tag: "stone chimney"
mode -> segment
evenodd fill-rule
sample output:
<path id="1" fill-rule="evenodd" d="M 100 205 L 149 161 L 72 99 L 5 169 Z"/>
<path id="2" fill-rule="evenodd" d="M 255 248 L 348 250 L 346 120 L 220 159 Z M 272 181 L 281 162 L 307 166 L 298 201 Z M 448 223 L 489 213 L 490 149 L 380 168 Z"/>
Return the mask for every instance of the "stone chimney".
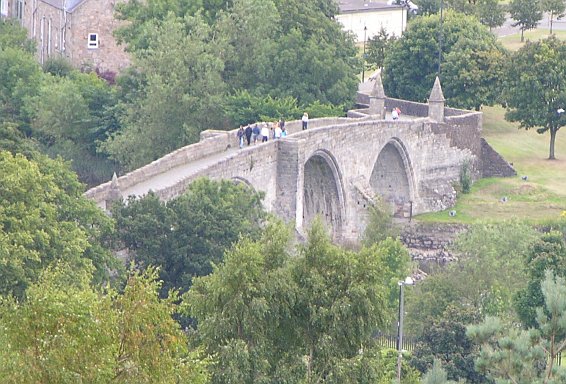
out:
<path id="1" fill-rule="evenodd" d="M 444 103 L 445 101 L 438 76 L 437 76 L 434 83 L 433 87 L 428 100 L 429 109 L 428 113 L 428 117 L 432 120 L 438 122 L 444 122 Z"/>
<path id="2" fill-rule="evenodd" d="M 116 173 L 114 172 L 111 182 L 110 189 L 106 198 L 105 203 L 106 210 L 109 210 L 113 202 L 122 199 L 122 195 L 120 190 L 119 188 L 118 179 Z"/>
<path id="3" fill-rule="evenodd" d="M 370 115 L 376 115 L 381 119 L 385 119 L 385 95 L 380 71 L 376 76 L 374 86 L 370 94 L 369 100 L 369 109 L 368 111 Z"/>

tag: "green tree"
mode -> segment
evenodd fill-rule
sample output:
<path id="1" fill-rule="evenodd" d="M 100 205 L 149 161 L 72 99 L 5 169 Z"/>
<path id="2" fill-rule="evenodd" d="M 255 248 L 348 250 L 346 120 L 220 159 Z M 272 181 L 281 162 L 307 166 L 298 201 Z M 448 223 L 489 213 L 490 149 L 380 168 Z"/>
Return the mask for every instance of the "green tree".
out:
<path id="1" fill-rule="evenodd" d="M 104 155 L 97 153 L 97 143 L 102 140 L 115 129 L 114 121 L 108 118 L 107 112 L 116 102 L 115 92 L 106 82 L 97 77 L 94 73 L 84 74 L 77 71 L 71 71 L 68 76 L 45 76 L 37 95 L 26 99 L 25 106 L 26 112 L 30 120 L 32 134 L 43 146 L 43 150 L 53 156 L 59 155 L 72 162 L 72 167 L 78 174 L 80 179 L 89 185 L 95 185 L 110 178 L 116 167 Z"/>
<path id="2" fill-rule="evenodd" d="M 96 207 L 95 204 L 82 196 L 83 188 L 74 174 L 60 161 L 51 160 L 45 157 L 38 157 L 39 161 L 28 160 L 22 155 L 12 155 L 8 152 L 0 152 L 0 199 L 2 203 L 0 210 L 0 295 L 13 294 L 20 299 L 24 296 L 27 286 L 37 280 L 42 270 L 56 261 L 63 261 L 79 269 L 86 263 L 92 262 L 96 268 L 95 275 L 97 283 L 106 280 L 110 269 L 117 268 L 119 264 L 106 247 L 106 243 L 112 230 L 112 220 Z"/>
<path id="3" fill-rule="evenodd" d="M 217 56 L 215 44 L 210 40 L 211 30 L 201 18 L 187 16 L 186 20 L 181 20 L 170 14 L 162 23 L 150 22 L 144 24 L 152 38 L 149 48 L 135 52 L 134 65 L 143 76 L 143 88 L 135 94 L 137 98 L 128 103 L 125 108 L 126 113 L 122 129 L 111 136 L 101 148 L 127 169 L 133 169 L 150 162 L 182 146 L 198 141 L 200 132 L 205 129 L 219 125 L 219 115 L 210 111 L 221 110 L 224 85 L 220 75 L 224 64 Z"/>
<path id="4" fill-rule="evenodd" d="M 426 331 L 427 324 L 442 318 L 445 311 L 450 305 L 462 308 L 471 308 L 484 315 L 495 315 L 509 319 L 514 317 L 513 296 L 526 286 L 526 276 L 523 266 L 523 261 L 539 235 L 531 226 L 516 222 L 506 222 L 497 224 L 478 224 L 459 236 L 453 246 L 453 252 L 459 256 L 459 261 L 450 264 L 440 271 L 429 276 L 413 288 L 407 298 L 407 312 L 412 314 L 408 317 L 407 326 L 418 336 Z"/>
<path id="5" fill-rule="evenodd" d="M 196 317 L 198 323 L 197 338 L 205 347 L 207 352 L 218 356 L 219 362 L 213 373 L 213 383 L 223 383 L 237 381 L 242 383 L 271 382 L 304 383 L 327 382 L 333 383 L 356 382 L 352 377 L 346 381 L 341 381 L 345 372 L 352 372 L 356 378 L 373 376 L 377 372 L 365 364 L 378 359 L 372 334 L 389 317 L 386 298 L 390 277 L 388 247 L 363 249 L 358 254 L 333 246 L 320 221 L 315 223 L 309 233 L 307 244 L 299 246 L 298 254 L 293 255 L 289 248 L 289 232 L 280 224 L 270 224 L 260 240 L 243 240 L 228 253 L 211 275 L 195 278 L 193 286 L 186 295 L 187 314 Z"/>
<path id="6" fill-rule="evenodd" d="M 28 140 L 22 132 L 18 129 L 19 125 L 15 123 L 7 122 L 2 122 L 0 125 L 0 151 L 8 151 L 14 155 L 17 153 L 24 154 L 28 159 L 37 154 L 37 144 L 31 140 Z"/>
<path id="7" fill-rule="evenodd" d="M 192 286 L 184 298 L 187 314 L 198 319 L 197 333 L 199 342 L 209 354 L 216 354 L 218 362 L 213 369 L 213 383 L 226 383 L 235 382 L 244 383 L 269 382 L 269 378 L 276 375 L 276 369 L 279 358 L 288 364 L 299 365 L 284 372 L 290 373 L 298 370 L 302 371 L 294 346 L 299 340 L 289 317 L 295 301 L 296 289 L 288 268 L 283 267 L 289 262 L 288 245 L 290 238 L 289 230 L 281 224 L 272 224 L 259 240 L 244 239 L 226 253 L 223 261 L 214 267 L 214 271 L 211 275 L 195 278 Z M 291 377 L 287 377 L 288 382 L 297 382 Z"/>
<path id="8" fill-rule="evenodd" d="M 530 328 L 537 326 L 537 319 L 536 308 L 544 306 L 544 299 L 541 287 L 541 283 L 544 278 L 544 274 L 546 270 L 550 270 L 557 275 L 562 277 L 566 277 L 566 246 L 561 233 L 557 232 L 551 232 L 542 236 L 540 240 L 533 244 L 529 253 L 524 259 L 528 276 L 528 283 L 526 287 L 517 293 L 515 300 L 515 308 L 519 318 L 525 327 Z"/>
<path id="9" fill-rule="evenodd" d="M 51 57 L 46 60 L 43 64 L 43 71 L 52 75 L 61 77 L 65 77 L 70 75 L 73 73 L 74 69 L 71 62 L 67 58 L 63 57 Z"/>
<path id="10" fill-rule="evenodd" d="M 366 60 L 367 64 L 373 64 L 379 68 L 383 67 L 385 58 L 387 53 L 391 48 L 391 43 L 397 38 L 388 34 L 383 26 L 378 33 L 368 39 L 367 44 Z"/>
<path id="11" fill-rule="evenodd" d="M 235 0 L 231 8 L 226 12 L 221 13 L 216 25 L 219 35 L 225 40 L 222 54 L 222 58 L 225 63 L 223 77 L 233 90 L 248 90 L 258 95 L 274 95 L 269 87 L 270 80 L 273 75 L 272 60 L 276 50 L 277 38 L 280 33 L 279 26 L 281 22 L 277 8 L 272 0 Z"/>
<path id="12" fill-rule="evenodd" d="M 37 61 L 32 54 L 19 48 L 14 48 L 9 46 L 5 47 L 0 45 L 0 121 L 15 122 L 21 125 L 26 122 L 21 110 L 25 99 L 36 94 L 42 77 L 42 71 Z"/>
<path id="13" fill-rule="evenodd" d="M 442 368 L 442 364 L 438 359 L 434 359 L 431 369 L 423 376 L 421 383 L 424 384 L 456 384 L 456 382 L 448 380 L 446 371 Z"/>
<path id="14" fill-rule="evenodd" d="M 561 127 L 566 124 L 566 116 L 561 112 L 566 104 L 566 44 L 552 36 L 547 39 L 534 42 L 529 42 L 512 56 L 507 67 L 504 96 L 508 109 L 506 116 L 507 120 L 520 122 L 520 127 L 526 129 L 536 128 L 538 133 L 550 132 L 549 160 L 556 159 L 554 153 L 556 134 Z"/>
<path id="15" fill-rule="evenodd" d="M 207 360 L 203 360 L 197 350 L 189 351 L 187 347 L 187 338 L 171 315 L 176 311 L 175 295 L 165 300 L 158 299 L 159 284 L 156 280 L 156 271 L 151 269 L 144 273 L 131 272 L 123 294 L 112 291 L 100 292 L 90 285 L 92 267 L 78 268 L 62 263 L 46 269 L 37 282 L 31 285 L 26 293 L 26 299 L 23 303 L 8 297 L 0 299 L 0 340 L 3 346 L 0 351 L 0 375 L 4 383 L 75 383 L 79 382 L 98 383 L 178 383 L 180 379 L 190 383 L 201 384 L 208 383 Z"/>
<path id="16" fill-rule="evenodd" d="M 478 0 L 476 8 L 476 15 L 482 24 L 486 25 L 490 30 L 502 26 L 505 21 L 505 11 L 504 7 L 500 4 L 499 0 Z"/>
<path id="17" fill-rule="evenodd" d="M 444 379 L 448 378 L 452 380 L 464 380 L 468 383 L 487 383 L 486 377 L 475 370 L 473 361 L 479 356 L 479 347 L 472 342 L 466 335 L 466 327 L 470 324 L 477 323 L 481 318 L 480 313 L 475 309 L 449 305 L 440 318 L 435 319 L 428 323 L 423 332 L 418 338 L 417 344 L 410 358 L 410 364 L 421 372 L 429 374 L 431 368 L 435 372 L 435 364 L 444 371 Z"/>
<path id="18" fill-rule="evenodd" d="M 449 105 L 456 107 L 475 108 L 483 104 L 492 104 L 497 96 L 492 83 L 497 82 L 503 59 L 503 49 L 494 36 L 472 16 L 467 16 L 451 11 L 445 13 L 442 25 L 442 70 L 443 90 Z M 383 76 L 385 91 L 388 96 L 422 102 L 427 100 L 438 72 L 439 32 L 439 15 L 431 15 L 417 18 L 410 24 L 402 37 L 394 42 L 385 60 Z"/>
<path id="19" fill-rule="evenodd" d="M 35 53 L 35 42 L 27 37 L 27 30 L 15 19 L 4 18 L 0 20 L 0 50 L 5 49 L 9 47 L 19 49 L 27 53 L 31 54 Z"/>
<path id="20" fill-rule="evenodd" d="M 461 38 L 454 46 L 452 50 L 444 57 L 445 63 L 443 68 L 444 94 L 451 105 L 458 106 L 463 108 L 479 110 L 482 105 L 491 105 L 499 98 L 502 81 L 504 77 L 504 65 L 506 61 L 506 54 L 500 46 L 495 45 L 493 41 L 470 38 Z"/>
<path id="21" fill-rule="evenodd" d="M 228 96 L 225 102 L 225 113 L 236 126 L 265 121 L 275 121 L 282 117 L 288 120 L 294 119 L 298 119 L 303 115 L 303 110 L 298 107 L 297 99 L 291 97 L 279 98 L 274 98 L 270 96 L 255 96 L 251 94 L 246 90 L 237 91 L 232 95 Z"/>
<path id="22" fill-rule="evenodd" d="M 553 32 L 553 22 L 555 17 L 557 21 L 563 17 L 564 17 L 566 9 L 566 3 L 562 0 L 541 0 L 541 8 L 543 12 L 549 12 L 550 30 L 550 34 L 554 33 Z"/>
<path id="23" fill-rule="evenodd" d="M 543 17 L 543 13 L 540 2 L 539 0 L 511 0 L 509 7 L 510 16 L 516 21 L 511 25 L 514 27 L 519 26 L 521 33 L 521 42 L 524 42 L 524 31 L 535 28 Z"/>
<path id="24" fill-rule="evenodd" d="M 424 15 L 429 15 L 434 14 L 439 12 L 440 8 L 440 1 L 438 0 L 416 0 L 413 2 L 419 6 L 419 14 Z"/>
<path id="25" fill-rule="evenodd" d="M 443 0 L 444 4 L 443 5 L 446 9 L 450 9 L 457 12 L 467 14 L 465 15 L 470 15 L 474 14 L 475 7 L 478 0 Z"/>
<path id="26" fill-rule="evenodd" d="M 396 237 L 399 231 L 394 225 L 390 206 L 379 197 L 375 203 L 368 208 L 369 214 L 369 218 L 368 223 L 361 240 L 365 246 L 370 246 L 384 240 L 389 237 Z"/>
<path id="27" fill-rule="evenodd" d="M 496 318 L 488 318 L 481 324 L 468 327 L 467 335 L 482 345 L 481 353 L 476 362 L 477 368 L 491 377 L 498 383 L 536 384 L 557 383 L 563 383 L 566 379 L 566 367 L 555 366 L 555 360 L 566 346 L 566 283 L 563 277 L 555 277 L 551 271 L 547 271 L 541 284 L 544 300 L 544 306 L 537 308 L 537 321 L 538 329 L 521 330 L 515 327 L 507 325 Z"/>
<path id="28" fill-rule="evenodd" d="M 158 279 L 158 271 L 150 266 L 143 272 L 131 270 L 122 295 L 111 295 L 113 299 L 113 316 L 117 319 L 114 324 L 113 343 L 115 350 L 114 380 L 119 383 L 168 383 L 175 384 L 181 381 L 197 384 L 209 383 L 209 373 L 207 367 L 210 361 L 202 356 L 198 349 L 189 350 L 187 336 L 173 316 L 177 314 L 179 297 L 175 291 L 170 291 L 167 298 L 162 299 L 159 294 L 162 284 Z"/>
<path id="29" fill-rule="evenodd" d="M 260 226 L 265 216 L 261 203 L 262 195 L 253 191 L 249 187 L 226 180 L 217 182 L 206 179 L 199 179 L 190 184 L 188 191 L 181 196 L 166 203 L 162 202 L 155 195 L 150 194 L 140 199 L 132 198 L 115 206 L 112 212 L 117 224 L 117 235 L 121 244 L 131 251 L 136 261 L 144 266 L 155 265 L 160 266 L 160 277 L 164 282 L 162 294 L 166 294 L 172 288 L 184 291 L 189 288 L 193 277 L 209 274 L 212 270 L 212 265 L 221 262 L 225 250 L 238 240 L 240 236 L 253 237 L 260 231 Z"/>
<path id="30" fill-rule="evenodd" d="M 80 381 L 95 383 L 109 382 L 114 375 L 113 358 L 118 353 L 111 341 L 113 332 L 112 323 L 115 319 L 111 312 L 111 304 L 109 297 L 101 298 L 90 286 L 90 275 L 88 265 L 82 268 L 61 264 L 57 264 L 45 270 L 37 281 L 31 285 L 26 292 L 26 299 L 22 304 L 12 298 L 0 298 L 0 340 L 3 346 L 0 352 L 0 375 L 5 383 L 70 383 Z"/>

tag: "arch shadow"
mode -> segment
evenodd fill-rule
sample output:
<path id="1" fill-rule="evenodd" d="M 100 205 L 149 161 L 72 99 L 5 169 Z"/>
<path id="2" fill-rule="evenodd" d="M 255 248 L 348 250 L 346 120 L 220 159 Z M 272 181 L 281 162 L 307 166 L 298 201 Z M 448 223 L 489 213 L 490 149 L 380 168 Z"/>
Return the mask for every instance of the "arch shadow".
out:
<path id="1" fill-rule="evenodd" d="M 399 217 L 403 217 L 409 215 L 416 195 L 414 170 L 406 147 L 400 139 L 396 137 L 391 137 L 380 150 L 378 155 L 374 163 L 370 177 L 370 184 L 374 192 L 381 196 L 392 205 L 394 216 Z"/>
<path id="2" fill-rule="evenodd" d="M 338 167 L 336 159 L 328 150 L 318 149 L 309 156 L 303 167 L 303 228 L 308 227 L 316 215 L 320 216 L 332 232 L 333 239 L 338 240 L 341 238 L 343 222 L 346 216 L 344 183 L 342 175 Z"/>

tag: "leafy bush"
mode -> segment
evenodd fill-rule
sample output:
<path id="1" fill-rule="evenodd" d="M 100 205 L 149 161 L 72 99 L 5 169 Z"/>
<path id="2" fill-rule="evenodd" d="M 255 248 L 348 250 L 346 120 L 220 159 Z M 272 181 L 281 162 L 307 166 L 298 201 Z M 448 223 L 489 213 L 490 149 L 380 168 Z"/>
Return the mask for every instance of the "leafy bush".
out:
<path id="1" fill-rule="evenodd" d="M 317 100 L 304 108 L 308 114 L 310 118 L 328 117 L 339 116 L 343 116 L 345 115 L 343 106 L 337 106 L 330 104 L 323 104 Z"/>
<path id="2" fill-rule="evenodd" d="M 306 110 L 310 118 L 337 116 L 344 116 L 344 107 L 321 103 L 319 100 L 305 106 L 299 106 L 297 99 L 292 97 L 274 98 L 271 96 L 257 96 L 252 94 L 246 90 L 239 90 L 233 95 L 228 97 L 225 107 L 225 113 L 235 126 L 248 124 L 260 121 L 274 121 L 283 118 L 287 120 L 299 119 Z"/>
<path id="3" fill-rule="evenodd" d="M 466 194 L 470 192 L 472 183 L 469 167 L 470 166 L 468 161 L 464 161 L 461 166 L 460 175 L 460 184 L 462 193 Z"/>
<path id="4" fill-rule="evenodd" d="M 55 76 L 64 77 L 70 75 L 73 70 L 73 68 L 70 62 L 64 58 L 61 57 L 57 58 L 51 58 L 47 59 L 43 65 L 43 70 L 45 73 L 49 73 Z"/>

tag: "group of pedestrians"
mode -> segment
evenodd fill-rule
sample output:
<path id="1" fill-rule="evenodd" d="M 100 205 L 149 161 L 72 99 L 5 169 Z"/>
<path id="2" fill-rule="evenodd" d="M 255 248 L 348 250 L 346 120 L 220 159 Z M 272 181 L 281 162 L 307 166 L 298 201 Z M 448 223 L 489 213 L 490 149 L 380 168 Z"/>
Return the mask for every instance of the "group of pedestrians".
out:
<path id="1" fill-rule="evenodd" d="M 266 142 L 270 139 L 279 139 L 288 135 L 285 126 L 285 121 L 282 117 L 279 121 L 267 123 L 259 123 L 249 124 L 245 126 L 241 125 L 236 134 L 239 142 L 239 147 L 242 148 L 246 145 L 256 144 L 258 141 L 262 142 Z"/>
<path id="2" fill-rule="evenodd" d="M 392 118 L 393 120 L 397 120 L 399 119 L 401 114 L 401 110 L 397 107 L 393 107 L 395 108 L 392 108 L 392 113 L 391 111 Z"/>

